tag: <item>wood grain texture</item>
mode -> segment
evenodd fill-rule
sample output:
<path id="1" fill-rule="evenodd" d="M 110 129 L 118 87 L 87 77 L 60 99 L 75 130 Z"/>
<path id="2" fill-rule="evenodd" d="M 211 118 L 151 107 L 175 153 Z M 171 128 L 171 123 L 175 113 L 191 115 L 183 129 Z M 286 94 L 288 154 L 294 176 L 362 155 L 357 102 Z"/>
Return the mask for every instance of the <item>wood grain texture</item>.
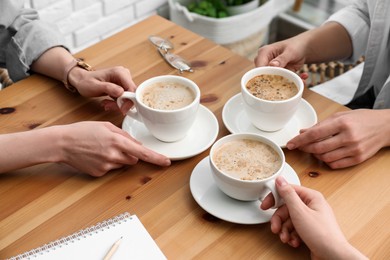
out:
<path id="1" fill-rule="evenodd" d="M 77 231 L 126 211 L 137 215 L 167 257 L 173 259 L 310 259 L 309 251 L 303 246 L 295 250 L 281 243 L 276 235 L 271 233 L 269 223 L 254 225 L 239 225 L 223 221 L 208 214 L 193 200 L 189 187 L 191 172 L 198 162 L 208 155 L 208 150 L 192 158 L 175 162 L 169 167 L 163 168 L 142 162 L 137 165 L 113 171 L 98 179 L 77 172 L 65 165 L 53 164 L 44 164 L 0 175 L 0 259 L 11 257 Z M 75 55 L 98 68 L 119 65 L 129 68 L 136 84 L 154 76 L 166 74 L 179 74 L 176 70 L 167 65 L 148 40 L 148 36 L 155 35 L 168 38 L 175 46 L 174 52 L 186 58 L 195 65 L 195 72 L 181 74 L 193 80 L 201 87 L 202 103 L 216 114 L 220 128 L 219 137 L 229 134 L 222 121 L 222 108 L 227 100 L 240 91 L 240 79 L 245 72 L 254 67 L 253 62 L 237 55 L 227 49 L 182 28 L 158 16 L 153 16 L 136 25 L 109 38 Z M 333 208 L 342 229 L 351 243 L 372 259 L 390 259 L 390 174 L 390 149 L 382 149 L 377 155 L 360 165 L 341 170 L 332 170 L 308 154 L 297 151 L 285 151 L 287 161 L 298 174 L 302 184 L 322 192 Z M 112 112 L 104 112 L 97 99 L 88 99 L 71 94 L 58 82 L 39 75 L 34 75 L 0 92 L 0 108 L 15 108 L 14 113 L 0 114 L 0 134 L 21 131 L 27 131 L 52 125 L 72 123 L 84 120 L 106 120 L 120 127 L 123 120 L 122 116 Z M 320 121 L 338 111 L 344 111 L 348 109 L 307 89 L 303 97 L 313 105 Z"/>

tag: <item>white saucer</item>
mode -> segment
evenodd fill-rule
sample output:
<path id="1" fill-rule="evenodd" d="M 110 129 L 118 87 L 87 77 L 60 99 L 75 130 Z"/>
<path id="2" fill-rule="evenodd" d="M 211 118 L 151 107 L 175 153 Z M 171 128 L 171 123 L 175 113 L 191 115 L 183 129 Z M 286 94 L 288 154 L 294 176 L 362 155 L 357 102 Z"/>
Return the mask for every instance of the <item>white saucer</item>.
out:
<path id="1" fill-rule="evenodd" d="M 283 129 L 273 132 L 262 131 L 255 127 L 249 120 L 244 110 L 244 104 L 240 93 L 239 93 L 228 100 L 223 108 L 222 117 L 224 123 L 227 129 L 232 133 L 242 133 L 242 132 L 258 134 L 269 138 L 284 148 L 289 140 L 299 134 L 299 130 L 301 129 L 310 127 L 317 123 L 317 115 L 313 107 L 306 100 L 302 99 L 297 111 L 292 118 Z"/>
<path id="2" fill-rule="evenodd" d="M 200 105 L 196 119 L 192 127 L 185 138 L 176 142 L 169 143 L 160 141 L 153 136 L 151 134 L 144 125 L 144 124 L 128 116 L 126 116 L 122 124 L 122 129 L 129 133 L 132 137 L 141 142 L 146 147 L 154 151 L 164 155 L 173 160 L 182 160 L 196 155 L 204 151 L 210 147 L 216 139 L 219 131 L 219 127 L 218 122 L 214 114 L 209 109 L 202 105 Z"/>
<path id="3" fill-rule="evenodd" d="M 190 182 L 190 190 L 196 202 L 207 212 L 216 217 L 229 222 L 240 224 L 256 224 L 268 222 L 276 209 L 271 209 L 264 211 L 260 209 L 260 201 L 245 202 L 233 199 L 223 193 L 216 185 L 213 178 L 209 163 L 209 156 L 201 160 L 194 169 L 191 175 Z M 285 169 L 282 174 L 289 183 L 300 185 L 300 181 L 296 173 L 290 165 L 286 163 Z"/>

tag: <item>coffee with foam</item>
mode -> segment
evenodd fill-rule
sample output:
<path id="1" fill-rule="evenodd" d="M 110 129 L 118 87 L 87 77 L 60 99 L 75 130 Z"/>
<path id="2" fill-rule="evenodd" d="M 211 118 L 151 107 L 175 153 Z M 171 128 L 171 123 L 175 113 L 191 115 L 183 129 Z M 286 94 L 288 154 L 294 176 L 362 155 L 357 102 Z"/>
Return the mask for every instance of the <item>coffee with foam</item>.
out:
<path id="1" fill-rule="evenodd" d="M 251 79 L 247 82 L 246 87 L 251 94 L 256 97 L 267 100 L 274 101 L 287 100 L 294 96 L 298 93 L 298 88 L 295 83 L 288 79 L 280 75 L 263 74 L 255 77 Z"/>
<path id="2" fill-rule="evenodd" d="M 244 180 L 260 180 L 268 178 L 277 172 L 282 167 L 282 160 L 276 151 L 269 145 L 256 140 L 246 139 L 236 139 L 223 144 L 213 153 L 213 160 L 216 167 L 221 171 L 234 178 Z"/>
<path id="3" fill-rule="evenodd" d="M 193 102 L 195 98 L 195 95 L 191 88 L 182 84 L 175 82 L 157 82 L 147 87 L 143 90 L 142 97 L 142 103 L 149 107 L 154 109 L 165 110 L 176 110 L 187 106 Z"/>

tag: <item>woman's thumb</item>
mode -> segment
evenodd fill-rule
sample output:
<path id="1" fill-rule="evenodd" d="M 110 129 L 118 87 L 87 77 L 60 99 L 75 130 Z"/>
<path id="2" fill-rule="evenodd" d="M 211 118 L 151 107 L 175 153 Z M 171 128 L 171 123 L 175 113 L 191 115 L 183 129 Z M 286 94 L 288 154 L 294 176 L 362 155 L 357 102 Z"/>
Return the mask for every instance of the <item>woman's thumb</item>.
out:
<path id="1" fill-rule="evenodd" d="M 269 64 L 270 66 L 279 67 L 285 68 L 289 62 L 290 61 L 288 57 L 286 55 L 282 54 L 278 56 L 269 62 Z"/>
<path id="2" fill-rule="evenodd" d="M 284 200 L 286 205 L 289 207 L 290 205 L 292 206 L 296 206 L 303 203 L 302 201 L 296 192 L 292 185 L 290 185 L 282 176 L 278 176 L 276 180 L 276 187 L 278 192 L 280 196 Z"/>

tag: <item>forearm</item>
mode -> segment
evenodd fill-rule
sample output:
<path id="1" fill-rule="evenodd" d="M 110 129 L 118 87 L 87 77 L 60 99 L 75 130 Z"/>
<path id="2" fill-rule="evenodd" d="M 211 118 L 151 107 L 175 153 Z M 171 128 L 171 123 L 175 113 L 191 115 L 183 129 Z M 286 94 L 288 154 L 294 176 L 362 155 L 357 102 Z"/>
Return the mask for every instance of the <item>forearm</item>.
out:
<path id="1" fill-rule="evenodd" d="M 64 72 L 66 67 L 74 58 L 65 48 L 59 47 L 55 47 L 48 50 L 41 55 L 37 60 L 32 63 L 31 68 L 33 71 L 50 77 L 61 81 L 64 80 Z"/>
<path id="2" fill-rule="evenodd" d="M 347 58 L 351 56 L 353 51 L 352 44 L 350 37 L 348 33 L 343 26 L 335 22 L 330 22 L 312 30 L 307 31 L 290 39 L 296 43 L 294 44 L 300 45 L 303 49 L 306 64 L 307 63 L 316 63 L 342 59 Z"/>
<path id="3" fill-rule="evenodd" d="M 79 81 L 89 72 L 77 66 L 72 67 L 72 63 L 75 59 L 67 50 L 61 47 L 55 47 L 48 50 L 44 53 L 32 64 L 31 69 L 36 72 L 67 83 L 74 87 L 78 90 Z"/>
<path id="4" fill-rule="evenodd" d="M 50 127 L 48 128 L 40 129 L 17 133 L 7 134 L 0 135 L 0 173 L 2 173 L 30 166 L 42 163 L 59 161 L 59 152 L 60 154 L 59 143 L 55 127 Z"/>

